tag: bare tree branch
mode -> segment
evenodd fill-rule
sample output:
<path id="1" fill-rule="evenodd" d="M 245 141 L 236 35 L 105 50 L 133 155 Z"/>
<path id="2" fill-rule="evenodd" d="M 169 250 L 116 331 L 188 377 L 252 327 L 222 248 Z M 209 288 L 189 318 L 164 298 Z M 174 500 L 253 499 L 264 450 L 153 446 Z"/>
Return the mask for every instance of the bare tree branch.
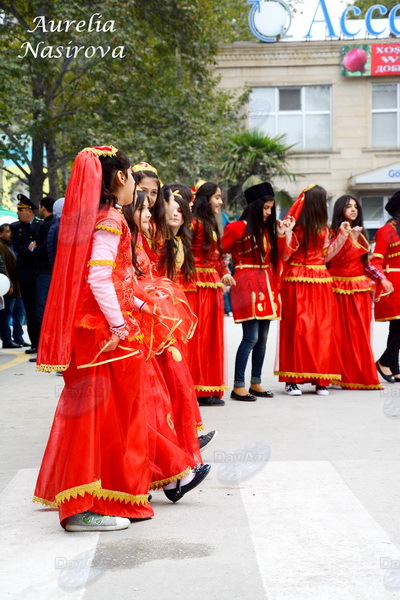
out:
<path id="1" fill-rule="evenodd" d="M 7 14 L 7 12 L 12 14 L 24 28 L 25 29 L 29 29 L 30 25 L 22 16 L 17 10 L 14 5 L 14 1 L 13 3 L 12 1 L 10 5 L 8 5 L 4 2 L 0 1 L 0 9 L 3 9 Z"/>
<path id="2" fill-rule="evenodd" d="M 22 156 L 25 160 L 28 166 L 31 168 L 31 162 L 28 155 L 23 147 L 18 140 L 13 134 L 9 128 L 3 124 L 0 124 L 0 128 L 15 145 Z M 8 149 L 6 145 L 2 142 L 1 141 L 2 146 L 8 151 Z"/>
<path id="3" fill-rule="evenodd" d="M 21 169 L 24 173 L 26 177 L 27 178 L 24 178 L 20 176 L 16 173 L 3 166 L 2 169 L 4 171 L 15 177 L 19 180 L 27 184 L 28 184 L 28 174 L 22 169 Z"/>

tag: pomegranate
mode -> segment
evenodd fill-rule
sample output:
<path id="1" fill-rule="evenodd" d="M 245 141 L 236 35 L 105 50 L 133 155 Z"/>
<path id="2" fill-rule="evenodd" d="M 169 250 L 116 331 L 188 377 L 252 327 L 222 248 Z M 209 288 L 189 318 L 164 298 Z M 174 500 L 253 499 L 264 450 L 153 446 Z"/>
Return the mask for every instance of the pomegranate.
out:
<path id="1" fill-rule="evenodd" d="M 344 55 L 342 63 L 345 69 L 353 73 L 359 71 L 363 74 L 365 71 L 365 66 L 367 62 L 368 58 L 367 54 L 364 49 L 358 48 L 353 48 Z"/>

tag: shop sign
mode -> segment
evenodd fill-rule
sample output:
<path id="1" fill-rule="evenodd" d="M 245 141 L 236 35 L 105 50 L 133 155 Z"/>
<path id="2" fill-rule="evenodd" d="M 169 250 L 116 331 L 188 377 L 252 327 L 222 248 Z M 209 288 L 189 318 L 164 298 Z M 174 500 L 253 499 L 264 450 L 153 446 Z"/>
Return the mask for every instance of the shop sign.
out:
<path id="1" fill-rule="evenodd" d="M 358 45 L 344 45 L 341 49 L 341 75 L 348 76 L 385 76 L 398 75 L 400 72 L 400 44 L 380 44 L 364 45 L 360 44 Z"/>
<path id="2" fill-rule="evenodd" d="M 380 38 L 400 36 L 400 3 L 390 9 L 379 3 L 372 5 L 366 12 L 364 19 L 357 19 L 361 14 L 361 9 L 356 6 L 348 6 L 340 13 L 341 9 L 336 0 L 317 0 L 315 11 L 309 14 L 310 20 L 306 22 L 301 34 L 296 24 L 297 36 L 286 35 L 290 30 L 292 15 L 289 5 L 283 0 L 247 0 L 251 6 L 249 14 L 249 25 L 252 32 L 257 38 L 264 42 L 276 42 L 280 40 L 289 41 L 289 39 L 302 39 L 306 40 L 336 38 L 366 39 L 371 37 Z"/>
<path id="3" fill-rule="evenodd" d="M 386 167 L 363 174 L 355 177 L 355 184 L 379 184 L 400 183 L 400 163 L 396 163 Z"/>
<path id="4" fill-rule="evenodd" d="M 372 6 L 366 11 L 365 18 L 361 20 L 350 19 L 361 15 L 361 9 L 355 6 L 348 6 L 342 13 L 336 27 L 328 9 L 327 0 L 319 0 L 311 23 L 307 33 L 304 39 L 312 39 L 311 31 L 314 23 L 324 23 L 327 32 L 326 37 L 333 38 L 337 38 L 341 36 L 353 38 L 366 38 L 370 36 L 377 37 L 388 37 L 389 34 L 400 36 L 400 24 L 398 19 L 400 16 L 400 4 L 396 5 L 390 10 L 381 4 L 376 4 Z M 376 18 L 378 14 L 381 17 L 387 15 L 387 19 Z M 316 16 L 321 13 L 322 19 Z"/>

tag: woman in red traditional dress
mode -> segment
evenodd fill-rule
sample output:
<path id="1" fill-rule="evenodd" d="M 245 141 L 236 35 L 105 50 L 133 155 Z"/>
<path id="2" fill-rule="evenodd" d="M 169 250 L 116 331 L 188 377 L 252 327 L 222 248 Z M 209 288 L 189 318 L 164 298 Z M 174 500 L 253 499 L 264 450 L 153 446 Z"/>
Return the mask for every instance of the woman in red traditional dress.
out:
<path id="1" fill-rule="evenodd" d="M 391 219 L 376 232 L 376 242 L 373 255 L 370 263 L 385 275 L 392 287 L 385 285 L 385 278 L 377 287 L 375 299 L 375 321 L 389 321 L 389 331 L 386 348 L 376 364 L 380 374 L 385 381 L 392 383 L 400 380 L 399 354 L 400 344 L 400 193 L 398 190 L 389 200 L 385 207 L 386 211 L 391 215 Z"/>
<path id="2" fill-rule="evenodd" d="M 273 393 L 261 387 L 261 375 L 265 354 L 270 321 L 280 319 L 280 298 L 276 281 L 277 247 L 275 225 L 276 220 L 274 191 L 269 183 L 265 182 L 248 188 L 245 192 L 247 206 L 239 220 L 227 224 L 221 241 L 223 253 L 231 252 L 234 263 L 236 284 L 231 291 L 231 301 L 234 321 L 242 324 L 243 337 L 236 354 L 234 384 L 230 398 L 241 401 L 254 401 L 257 397 L 273 397 Z M 245 370 L 251 352 L 252 354 L 252 365 L 250 387 L 247 393 L 245 386 Z"/>
<path id="3" fill-rule="evenodd" d="M 279 380 L 285 382 L 285 393 L 294 396 L 302 393 L 297 384 L 310 382 L 316 386 L 316 394 L 325 396 L 329 393 L 327 387 L 332 380 L 340 380 L 341 372 L 337 343 L 334 330 L 337 325 L 335 300 L 332 289 L 332 279 L 325 265 L 330 236 L 327 224 L 327 195 L 325 189 L 317 185 L 312 185 L 302 191 L 283 222 L 285 233 L 279 240 L 282 258 L 285 261 L 281 294 L 282 302 L 282 319 L 280 323 L 279 344 L 279 365 L 275 373 L 279 376 Z"/>
<path id="4" fill-rule="evenodd" d="M 184 192 L 185 186 L 172 186 L 178 188 L 172 192 L 172 187 L 166 185 L 162 187 L 166 205 L 166 219 L 169 235 L 165 242 L 162 250 L 158 267 L 159 272 L 164 273 L 172 280 L 180 284 L 183 289 L 192 282 L 195 276 L 194 258 L 192 252 L 191 214 L 189 201 L 191 197 L 191 190 L 187 188 L 186 198 L 182 197 L 180 189 Z M 175 388 L 177 392 L 186 388 L 184 381 L 190 382 L 189 386 L 192 391 L 191 395 L 193 408 L 196 416 L 197 427 L 199 431 L 204 428 L 191 375 L 185 359 L 186 351 L 183 345 L 177 339 L 177 346 L 182 354 L 185 371 L 179 371 L 184 380 L 175 378 L 170 383 L 171 388 Z M 213 430 L 199 436 L 200 449 L 203 449 L 213 441 L 217 432 Z M 172 376 L 173 372 L 165 365 L 165 373 Z"/>
<path id="5" fill-rule="evenodd" d="M 57 409 L 36 486 L 34 500 L 58 508 L 61 525 L 70 531 L 101 531 L 123 529 L 129 526 L 131 518 L 148 518 L 154 514 L 148 500 L 150 473 L 148 437 L 142 393 L 143 385 L 142 377 L 144 358 L 139 327 L 134 315 L 134 276 L 131 259 L 130 233 L 122 213 L 122 207 L 133 201 L 134 183 L 128 158 L 112 147 L 85 148 L 76 158 L 67 189 L 51 286 L 45 312 L 37 361 L 38 371 L 63 371 L 65 385 Z"/>
<path id="6" fill-rule="evenodd" d="M 234 285 L 234 280 L 228 271 L 221 255 L 220 239 L 217 222 L 215 218 L 222 204 L 221 191 L 217 184 L 212 182 L 206 182 L 197 189 L 193 210 L 193 228 L 192 249 L 195 260 L 196 276 L 194 283 L 185 288 L 186 294 L 193 311 L 198 316 L 198 324 L 196 332 L 188 344 L 188 361 L 200 406 L 224 405 L 223 394 L 227 388 L 225 373 L 224 314 L 222 285 Z"/>
<path id="7" fill-rule="evenodd" d="M 190 374 L 177 345 L 177 341 L 184 342 L 192 335 L 197 321 L 189 306 L 182 289 L 166 277 L 154 275 L 151 261 L 144 249 L 142 241 L 150 226 L 150 216 L 148 198 L 144 192 L 138 191 L 135 206 L 129 205 L 123 210 L 132 234 L 133 260 L 138 278 L 135 294 L 145 302 L 147 307 L 151 307 L 152 317 L 143 314 L 140 323 L 143 332 L 147 358 L 145 366 L 145 378 L 152 393 L 146 400 L 148 421 L 162 438 L 163 448 L 166 439 L 186 454 L 186 463 L 196 468 L 196 482 L 201 483 L 200 475 L 206 476 L 210 468 L 208 464 L 200 466 L 202 462 L 197 434 L 197 413 L 194 409 L 190 384 Z M 168 453 L 156 452 L 150 489 L 163 488 L 168 497 L 175 493 L 176 481 L 179 480 L 178 486 L 185 486 L 194 475 L 172 470 L 177 461 L 171 464 L 168 460 Z"/>
<path id="8" fill-rule="evenodd" d="M 340 249 L 327 265 L 329 272 L 333 279 L 333 289 L 341 325 L 337 331 L 339 340 L 342 365 L 342 376 L 340 382 L 335 382 L 344 388 L 353 389 L 382 389 L 377 375 L 377 371 L 371 347 L 371 329 L 372 313 L 371 280 L 380 281 L 386 286 L 385 276 L 368 264 L 369 242 L 363 225 L 362 208 L 357 199 L 347 194 L 338 198 L 334 204 L 331 228 L 333 241 L 340 240 Z M 345 229 L 340 227 L 343 222 L 348 223 L 350 227 Z"/>

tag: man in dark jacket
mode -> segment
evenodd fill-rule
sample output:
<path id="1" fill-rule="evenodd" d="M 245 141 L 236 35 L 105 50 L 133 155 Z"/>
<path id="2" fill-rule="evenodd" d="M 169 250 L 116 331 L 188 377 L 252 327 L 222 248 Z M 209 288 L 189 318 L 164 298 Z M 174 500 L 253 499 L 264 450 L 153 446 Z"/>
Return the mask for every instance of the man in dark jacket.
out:
<path id="1" fill-rule="evenodd" d="M 18 217 L 19 221 L 10 225 L 12 233 L 12 244 L 17 256 L 16 276 L 19 283 L 26 314 L 28 334 L 31 342 L 31 348 L 27 349 L 25 353 L 32 354 L 36 354 L 39 336 L 39 329 L 38 322 L 35 315 L 36 297 L 36 274 L 34 264 L 33 255 L 29 248 L 30 243 L 34 240 L 35 231 L 40 221 L 35 215 L 34 211 L 37 210 L 37 206 L 28 198 L 22 194 L 17 195 L 18 202 L 17 207 Z"/>
<path id="2" fill-rule="evenodd" d="M 48 235 L 53 219 L 53 205 L 55 201 L 54 197 L 47 196 L 40 201 L 39 208 L 40 217 L 43 219 L 33 233 L 33 240 L 28 247 L 33 254 L 36 277 L 36 296 L 35 315 L 38 323 L 39 335 L 51 279 L 52 266 L 49 261 L 47 246 L 47 241 Z"/>
<path id="3" fill-rule="evenodd" d="M 3 348 L 19 348 L 24 345 L 28 346 L 24 341 L 22 336 L 23 332 L 19 323 L 13 320 L 13 336 L 10 325 L 10 320 L 13 315 L 15 302 L 20 296 L 19 284 L 16 277 L 16 256 L 10 242 L 11 238 L 11 229 L 9 224 L 2 224 L 0 227 L 0 256 L 3 260 L 5 266 L 6 274 L 10 280 L 11 284 L 10 290 L 4 297 L 4 309 L 0 311 L 0 335 Z"/>

